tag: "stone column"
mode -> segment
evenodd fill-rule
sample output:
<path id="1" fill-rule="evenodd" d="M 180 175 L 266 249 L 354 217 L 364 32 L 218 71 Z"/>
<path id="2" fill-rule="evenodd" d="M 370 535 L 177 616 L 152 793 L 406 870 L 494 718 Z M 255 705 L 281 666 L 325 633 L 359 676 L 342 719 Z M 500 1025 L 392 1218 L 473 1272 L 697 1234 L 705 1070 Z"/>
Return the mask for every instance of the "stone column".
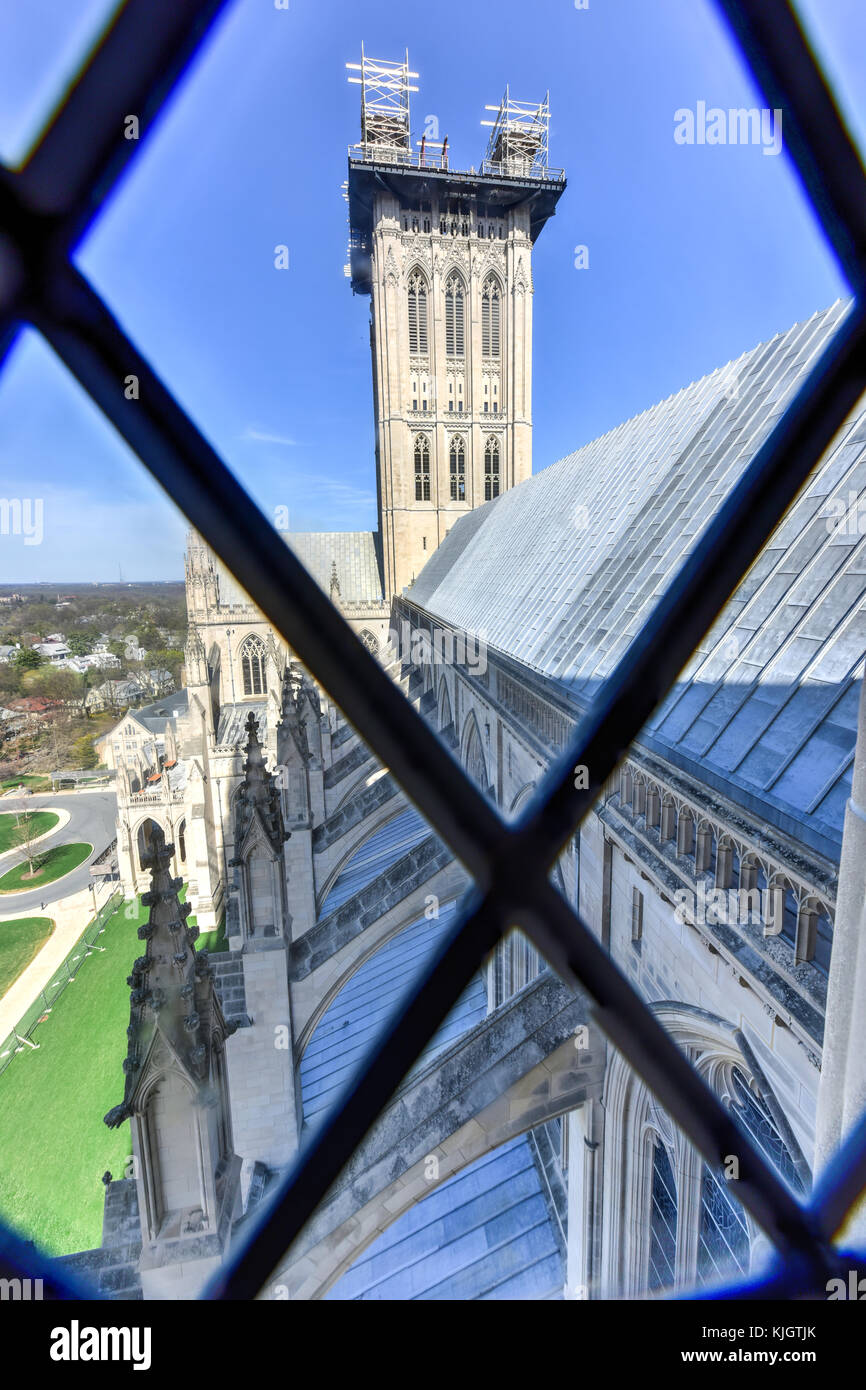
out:
<path id="1" fill-rule="evenodd" d="M 835 1152 L 866 1106 L 866 681 L 860 699 L 857 741 L 851 795 L 846 809 L 826 1013 L 826 1021 L 817 1122 L 815 1172 L 819 1172 Z M 862 1203 L 854 1225 L 859 1236 L 866 1230 L 866 1209 Z"/>

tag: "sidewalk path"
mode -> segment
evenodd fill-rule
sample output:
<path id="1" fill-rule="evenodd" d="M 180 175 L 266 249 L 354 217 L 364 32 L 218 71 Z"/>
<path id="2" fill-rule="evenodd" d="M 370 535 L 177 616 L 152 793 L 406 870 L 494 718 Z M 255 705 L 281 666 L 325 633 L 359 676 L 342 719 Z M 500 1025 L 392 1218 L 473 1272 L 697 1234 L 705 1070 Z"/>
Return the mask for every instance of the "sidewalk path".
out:
<path id="1" fill-rule="evenodd" d="M 24 915 L 39 915 L 53 918 L 55 925 L 53 932 L 35 958 L 0 1000 L 0 1041 L 6 1038 L 17 1025 L 27 1010 L 50 980 L 94 916 L 93 892 L 86 888 L 57 903 L 48 906 L 44 912 L 10 913 L 0 918 L 0 934 L 4 920 L 13 920 Z M 97 907 L 102 907 L 117 884 L 101 885 L 97 886 Z"/>
<path id="2" fill-rule="evenodd" d="M 69 811 L 59 807 L 40 804 L 36 809 L 41 812 L 50 811 L 57 815 L 58 821 L 56 825 L 46 832 L 31 841 L 31 846 L 39 845 L 43 841 L 60 832 L 70 823 L 71 816 Z M 23 846 L 14 846 L 0 854 L 0 864 L 14 856 L 22 860 L 25 856 Z M 15 814 L 18 807 L 6 812 L 0 804 L 0 814 Z"/>
<path id="3" fill-rule="evenodd" d="M 63 826 L 58 825 L 49 835 L 42 847 L 51 847 L 55 844 L 81 842 L 91 843 L 93 849 L 87 860 L 62 878 L 30 891 L 0 896 L 0 920 L 35 915 L 55 916 L 55 909 L 91 882 L 89 865 L 116 836 L 116 794 L 112 791 L 71 793 L 66 805 L 70 816 Z M 57 809 L 57 792 L 20 797 L 17 802 L 0 801 L 0 811 L 13 810 L 18 806 L 33 810 Z"/>

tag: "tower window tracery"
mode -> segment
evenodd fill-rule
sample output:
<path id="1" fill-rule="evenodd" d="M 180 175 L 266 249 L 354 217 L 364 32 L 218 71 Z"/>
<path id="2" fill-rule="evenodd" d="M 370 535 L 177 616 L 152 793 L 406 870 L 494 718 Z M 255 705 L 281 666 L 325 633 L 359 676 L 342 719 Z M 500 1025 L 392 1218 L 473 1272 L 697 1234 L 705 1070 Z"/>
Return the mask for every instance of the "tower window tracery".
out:
<path id="1" fill-rule="evenodd" d="M 244 695 L 257 695 L 267 692 L 265 650 L 263 642 L 257 636 L 251 635 L 246 638 L 241 647 L 241 667 L 243 690 Z"/>
<path id="2" fill-rule="evenodd" d="M 500 331 L 501 311 L 501 292 L 498 280 L 491 274 L 484 283 L 482 290 L 482 356 L 494 359 L 500 357 L 501 337 Z"/>
<path id="3" fill-rule="evenodd" d="M 499 496 L 500 488 L 500 448 L 499 441 L 492 435 L 486 442 L 484 458 L 484 472 L 485 500 L 491 500 Z"/>
<path id="4" fill-rule="evenodd" d="M 463 284 L 459 276 L 454 272 L 446 282 L 445 297 L 446 354 L 450 357 L 463 357 L 465 352 L 464 317 L 465 298 Z"/>
<path id="5" fill-rule="evenodd" d="M 411 355 L 424 356 L 428 351 L 427 302 L 427 285 L 421 271 L 417 271 L 410 277 L 408 291 L 409 349 Z"/>
<path id="6" fill-rule="evenodd" d="M 430 451 L 429 440 L 424 434 L 415 436 L 414 447 L 415 489 L 415 499 L 421 501 L 430 501 Z"/>
<path id="7" fill-rule="evenodd" d="M 456 436 L 451 439 L 449 458 L 450 484 L 450 500 L 465 501 L 465 445 L 462 436 Z"/>

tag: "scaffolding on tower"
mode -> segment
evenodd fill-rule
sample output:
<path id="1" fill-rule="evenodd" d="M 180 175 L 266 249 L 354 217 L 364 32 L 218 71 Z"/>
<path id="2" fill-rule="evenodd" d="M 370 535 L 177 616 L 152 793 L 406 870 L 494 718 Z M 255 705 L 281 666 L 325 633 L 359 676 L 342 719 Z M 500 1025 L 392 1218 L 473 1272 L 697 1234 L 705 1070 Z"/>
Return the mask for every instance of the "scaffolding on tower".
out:
<path id="1" fill-rule="evenodd" d="M 362 158 L 391 158 L 399 162 L 409 162 L 412 158 L 410 126 L 410 92 L 417 92 L 419 87 L 411 85 L 411 80 L 420 74 L 409 70 L 408 49 L 403 62 L 370 59 L 366 54 L 362 43 L 361 63 L 347 63 L 345 67 L 361 74 L 347 78 L 349 82 L 362 86 L 361 103 L 361 138 Z"/>
<path id="2" fill-rule="evenodd" d="M 506 86 L 505 94 L 498 107 L 487 105 L 484 110 L 496 112 L 494 120 L 483 120 L 481 124 L 492 128 L 481 172 L 502 175 L 545 177 L 548 171 L 549 111 L 549 91 L 540 104 L 517 102 L 510 97 L 510 88 Z"/>

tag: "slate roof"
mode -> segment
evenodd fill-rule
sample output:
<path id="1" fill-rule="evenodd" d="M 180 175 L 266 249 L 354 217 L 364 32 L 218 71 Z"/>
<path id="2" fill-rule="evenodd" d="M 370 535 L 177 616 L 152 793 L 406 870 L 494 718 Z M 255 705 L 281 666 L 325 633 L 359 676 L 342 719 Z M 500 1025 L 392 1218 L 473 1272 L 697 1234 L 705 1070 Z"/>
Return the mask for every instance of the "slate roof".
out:
<path id="1" fill-rule="evenodd" d="M 245 748 L 247 743 L 246 721 L 251 712 L 257 720 L 257 736 L 261 742 L 265 741 L 267 730 L 267 702 L 246 701 L 241 703 L 227 704 L 221 706 L 216 741 L 218 745 L 237 745 Z"/>
<path id="2" fill-rule="evenodd" d="M 378 533 L 369 531 L 352 532 L 328 532 L 288 533 L 285 540 L 326 593 L 330 593 L 332 568 L 335 563 L 340 587 L 340 598 L 346 602 L 381 601 L 383 596 Z"/>
<path id="3" fill-rule="evenodd" d="M 188 710 L 188 692 L 185 688 L 167 694 L 152 703 L 130 711 L 131 715 L 151 731 L 162 733 L 167 719 L 175 719 L 186 714 Z"/>
<path id="4" fill-rule="evenodd" d="M 381 572 L 379 534 L 371 531 L 347 532 L 310 532 L 284 533 L 285 540 L 324 591 L 330 595 L 332 567 L 335 562 L 340 588 L 340 597 L 345 602 L 381 602 L 383 595 Z M 221 562 L 215 559 L 219 580 L 220 605 L 250 604 L 249 597 Z"/>
<path id="5" fill-rule="evenodd" d="M 393 817 L 367 839 L 351 857 L 330 888 L 321 903 L 319 913 L 320 919 L 332 912 L 367 885 L 410 850 L 430 835 L 430 828 L 416 809 L 410 806 Z"/>
<path id="6" fill-rule="evenodd" d="M 397 1219 L 352 1265 L 327 1296 L 331 1299 L 546 1299 L 560 1297 L 564 1280 L 562 1261 L 527 1137 L 505 1145 L 462 1170 Z M 341 1094 L 422 966 L 454 922 L 456 904 L 441 907 L 438 920 L 414 922 L 362 964 L 325 1011 L 301 1059 L 300 1074 L 305 1122 L 314 1121 L 338 1102 Z M 419 1069 L 487 1015 L 486 989 L 479 975 L 473 980 L 415 1065 Z M 392 863 L 404 850 L 396 844 L 392 848 Z"/>
<path id="7" fill-rule="evenodd" d="M 410 589 L 409 599 L 552 678 L 580 712 L 590 702 L 770 431 L 848 310 L 841 301 L 626 422 L 457 522 Z M 859 407 L 842 431 L 640 741 L 822 852 L 837 858 L 855 743 L 858 688 L 866 642 L 866 542 L 856 519 L 836 531 L 829 500 L 863 492 L 866 482 L 866 409 Z"/>

